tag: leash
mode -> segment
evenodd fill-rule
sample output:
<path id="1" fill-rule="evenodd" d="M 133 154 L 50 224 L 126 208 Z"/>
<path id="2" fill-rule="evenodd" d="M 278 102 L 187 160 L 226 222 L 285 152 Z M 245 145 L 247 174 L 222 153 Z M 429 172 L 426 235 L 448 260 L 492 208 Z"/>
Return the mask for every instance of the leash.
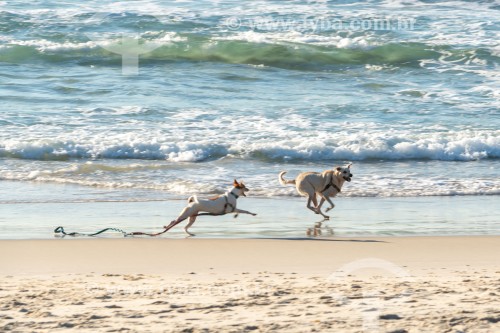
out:
<path id="1" fill-rule="evenodd" d="M 85 236 L 92 237 L 104 233 L 108 231 L 115 231 L 123 234 L 124 237 L 133 236 L 146 236 L 155 237 L 165 233 L 173 227 L 182 221 L 176 223 L 172 223 L 167 227 L 163 231 L 155 233 L 151 233 L 136 231 L 138 232 L 125 232 L 124 230 L 116 228 L 106 228 L 94 233 L 83 233 L 75 232 L 67 233 L 62 226 L 57 227 L 54 231 L 55 234 L 61 234 L 64 236 Z M 223 215 L 234 212 L 235 208 L 228 200 L 227 195 L 224 195 L 226 202 L 223 211 L 220 213 L 200 213 L 194 216 L 218 216 Z M 231 207 L 231 211 L 226 212 L 227 206 Z M 237 196 L 231 192 L 231 194 L 237 198 Z"/>
<path id="2" fill-rule="evenodd" d="M 75 232 L 67 233 L 61 225 L 54 230 L 54 233 L 59 234 L 59 233 L 65 236 L 95 236 L 108 231 L 114 231 L 122 233 L 125 237 L 129 235 L 128 233 L 120 229 L 116 228 L 106 228 L 94 233 L 89 234 L 87 233 L 83 233 Z"/>

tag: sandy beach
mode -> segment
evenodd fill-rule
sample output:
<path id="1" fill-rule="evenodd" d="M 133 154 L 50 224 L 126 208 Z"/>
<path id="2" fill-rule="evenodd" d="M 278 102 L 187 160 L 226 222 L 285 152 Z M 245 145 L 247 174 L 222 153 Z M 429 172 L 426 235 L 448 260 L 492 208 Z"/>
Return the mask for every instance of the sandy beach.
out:
<path id="1" fill-rule="evenodd" d="M 500 237 L 430 237 L 275 239 L 72 239 L 46 240 L 0 240 L 0 279 L 0 330 L 16 332 L 53 332 L 71 330 L 86 332 L 266 332 L 497 332 L 500 328 Z"/>

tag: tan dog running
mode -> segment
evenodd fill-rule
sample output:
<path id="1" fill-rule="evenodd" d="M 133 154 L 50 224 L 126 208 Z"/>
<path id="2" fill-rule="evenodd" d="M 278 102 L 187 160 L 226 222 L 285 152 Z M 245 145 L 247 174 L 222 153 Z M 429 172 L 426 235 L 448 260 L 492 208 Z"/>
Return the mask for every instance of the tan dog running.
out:
<path id="1" fill-rule="evenodd" d="M 242 182 L 238 183 L 238 181 L 234 179 L 233 188 L 224 194 L 214 198 L 206 199 L 198 199 L 197 196 L 191 196 L 188 200 L 188 205 L 181 211 L 180 215 L 167 226 L 163 227 L 168 230 L 189 217 L 189 223 L 184 227 L 185 232 L 191 236 L 195 236 L 188 231 L 195 221 L 197 216 L 202 215 L 222 215 L 231 213 L 235 213 L 235 218 L 240 213 L 249 214 L 255 216 L 256 214 L 236 208 L 236 201 L 241 196 L 246 196 L 245 192 L 250 191 Z M 205 213 L 199 214 L 199 212 L 207 212 L 208 214 Z"/>
<path id="2" fill-rule="evenodd" d="M 297 191 L 302 195 L 308 197 L 307 208 L 311 210 L 317 214 L 321 214 L 325 219 L 329 219 L 329 217 L 321 212 L 321 208 L 324 202 L 328 201 L 331 206 L 325 210 L 327 212 L 335 207 L 330 198 L 335 196 L 342 191 L 341 189 L 345 181 L 350 182 L 353 176 L 350 170 L 351 164 L 345 167 L 337 167 L 332 170 L 327 170 L 320 173 L 316 172 L 305 172 L 301 173 L 293 180 L 287 180 L 283 178 L 287 171 L 282 171 L 279 175 L 279 180 L 282 185 L 292 184 L 296 186 Z M 320 195 L 321 199 L 319 206 L 317 200 L 316 195 Z M 312 202 L 314 206 L 310 206 Z"/>

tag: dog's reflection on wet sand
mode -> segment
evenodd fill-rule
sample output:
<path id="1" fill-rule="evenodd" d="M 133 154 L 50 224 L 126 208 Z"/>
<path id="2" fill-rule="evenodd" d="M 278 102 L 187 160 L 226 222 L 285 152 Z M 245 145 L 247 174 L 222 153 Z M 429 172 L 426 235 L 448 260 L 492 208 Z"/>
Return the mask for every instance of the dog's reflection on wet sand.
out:
<path id="1" fill-rule="evenodd" d="M 334 231 L 332 227 L 322 224 L 327 221 L 329 220 L 324 219 L 324 220 L 317 222 L 314 223 L 313 227 L 311 227 L 307 228 L 306 235 L 315 237 L 318 236 L 332 236 L 334 235 Z"/>

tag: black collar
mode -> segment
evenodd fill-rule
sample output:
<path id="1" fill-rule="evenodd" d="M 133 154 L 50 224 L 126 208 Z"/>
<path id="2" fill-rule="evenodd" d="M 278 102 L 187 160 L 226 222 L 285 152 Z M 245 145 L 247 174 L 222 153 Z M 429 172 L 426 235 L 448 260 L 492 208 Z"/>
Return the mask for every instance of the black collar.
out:
<path id="1" fill-rule="evenodd" d="M 232 195 L 237 199 L 240 197 L 232 192 L 229 193 Z"/>

